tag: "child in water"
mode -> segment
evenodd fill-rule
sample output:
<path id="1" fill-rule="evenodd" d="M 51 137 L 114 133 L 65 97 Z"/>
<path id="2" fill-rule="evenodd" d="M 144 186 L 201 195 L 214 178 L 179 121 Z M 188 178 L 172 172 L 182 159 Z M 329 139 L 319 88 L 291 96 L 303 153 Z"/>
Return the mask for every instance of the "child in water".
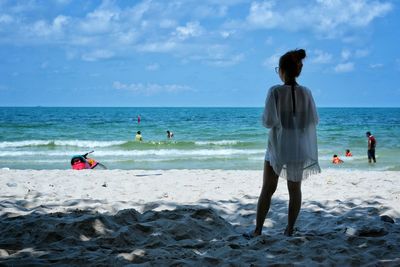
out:
<path id="1" fill-rule="evenodd" d="M 138 141 L 143 141 L 141 133 L 141 131 L 137 131 L 137 133 L 135 137 L 135 140 Z"/>
<path id="2" fill-rule="evenodd" d="M 339 164 L 343 163 L 343 159 L 342 161 L 336 154 L 334 155 L 333 156 L 332 163 L 335 164 Z"/>
<path id="3" fill-rule="evenodd" d="M 353 156 L 349 149 L 346 149 L 346 151 L 345 156 L 348 157 L 352 157 Z"/>

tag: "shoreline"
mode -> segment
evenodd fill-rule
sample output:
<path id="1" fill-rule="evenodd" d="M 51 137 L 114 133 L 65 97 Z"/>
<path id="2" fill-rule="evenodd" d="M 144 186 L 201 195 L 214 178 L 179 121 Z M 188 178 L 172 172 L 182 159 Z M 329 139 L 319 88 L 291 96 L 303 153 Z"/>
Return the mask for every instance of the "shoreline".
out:
<path id="1" fill-rule="evenodd" d="M 168 171 L 235 171 L 242 172 L 240 171 L 258 172 L 263 171 L 263 167 L 250 169 L 240 168 L 235 169 L 233 168 L 228 168 L 224 169 L 220 168 L 169 168 L 159 168 L 137 169 L 112 168 L 106 169 L 100 169 L 86 170 L 91 172 L 112 171 L 125 171 L 132 172 L 137 171 L 150 172 L 155 171 L 155 172 L 159 171 L 163 172 Z M 368 165 L 364 168 L 356 168 L 352 166 L 334 165 L 330 162 L 328 166 L 324 166 L 323 163 L 319 162 L 322 172 L 361 172 L 400 172 L 400 166 L 390 167 L 386 166 L 382 167 L 376 163 L 374 164 Z M 0 171 L 39 171 L 77 171 L 71 169 L 69 165 L 64 168 L 51 168 L 47 169 L 31 168 L 22 168 L 0 167 Z"/>
<path id="2" fill-rule="evenodd" d="M 280 179 L 277 191 L 273 197 L 270 214 L 265 222 L 263 236 L 248 240 L 240 235 L 254 227 L 256 205 L 262 182 L 262 171 L 210 170 L 115 170 L 84 171 L 62 170 L 0 170 L 0 227 L 0 262 L 7 264 L 83 264 L 87 265 L 112 264 L 122 265 L 132 263 L 167 265 L 175 264 L 188 265 L 198 264 L 203 265 L 227 264 L 246 265 L 284 264 L 363 265 L 367 264 L 392 265 L 400 264 L 400 252 L 397 247 L 400 242 L 400 171 L 369 171 L 327 170 L 318 175 L 312 176 L 303 182 L 303 204 L 296 227 L 300 230 L 290 239 L 282 235 L 286 224 L 288 196 L 285 179 Z M 392 223 L 383 221 L 381 216 L 387 216 L 396 222 Z"/>

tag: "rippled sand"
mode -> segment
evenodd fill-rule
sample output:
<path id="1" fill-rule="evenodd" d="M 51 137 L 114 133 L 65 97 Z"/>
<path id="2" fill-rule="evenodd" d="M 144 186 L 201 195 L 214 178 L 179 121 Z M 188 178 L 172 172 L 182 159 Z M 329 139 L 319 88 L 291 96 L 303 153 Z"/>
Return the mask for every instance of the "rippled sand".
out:
<path id="1" fill-rule="evenodd" d="M 71 265 L 112 265 L 117 266 L 129 264 L 206 266 L 211 265 L 263 266 L 267 264 L 332 265 L 400 265 L 400 172 L 335 171 L 328 170 L 303 182 L 303 204 L 297 225 L 298 230 L 290 239 L 282 234 L 286 225 L 288 197 L 285 180 L 281 180 L 277 191 L 274 196 L 270 214 L 264 225 L 264 235 L 250 240 L 245 239 L 241 234 L 253 228 L 256 205 L 262 179 L 260 171 L 181 170 L 159 171 L 28 171 L 0 170 L 0 263 L 13 266 L 62 264 Z"/>

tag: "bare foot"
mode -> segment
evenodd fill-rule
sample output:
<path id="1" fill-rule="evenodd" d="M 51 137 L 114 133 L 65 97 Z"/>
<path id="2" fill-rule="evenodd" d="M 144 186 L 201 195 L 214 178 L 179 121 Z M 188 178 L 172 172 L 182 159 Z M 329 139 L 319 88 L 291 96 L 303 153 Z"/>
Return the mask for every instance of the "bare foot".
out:
<path id="1" fill-rule="evenodd" d="M 293 235 L 294 229 L 292 228 L 286 227 L 285 232 L 284 230 L 284 235 L 285 235 L 289 237 Z"/>
<path id="2" fill-rule="evenodd" d="M 261 233 L 258 233 L 254 231 L 251 231 L 247 233 L 243 233 L 243 236 L 247 239 L 251 239 L 253 238 L 261 235 Z"/>

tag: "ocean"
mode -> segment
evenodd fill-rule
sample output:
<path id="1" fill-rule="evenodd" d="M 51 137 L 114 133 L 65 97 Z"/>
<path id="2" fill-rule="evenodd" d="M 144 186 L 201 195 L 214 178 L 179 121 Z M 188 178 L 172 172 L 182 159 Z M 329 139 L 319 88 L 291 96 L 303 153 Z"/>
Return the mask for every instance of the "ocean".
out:
<path id="1" fill-rule="evenodd" d="M 261 125 L 262 108 L 141 108 L 49 107 L 0 107 L 0 168 L 23 169 L 70 169 L 71 156 L 95 150 L 91 156 L 111 169 L 220 169 L 243 170 L 262 170 L 268 130 Z M 319 161 L 322 168 L 330 168 L 360 170 L 389 170 L 400 171 L 400 108 L 319 108 L 320 121 L 318 128 Z M 371 131 L 377 140 L 377 164 L 368 164 L 366 131 Z M 345 162 L 340 165 L 331 165 L 332 154 L 338 154 Z M 136 131 L 142 131 L 143 142 L 134 141 Z M 352 158 L 343 157 L 346 149 L 350 149 L 353 154 Z M 167 129 L 174 133 L 174 139 L 168 139 L 166 133 Z M 140 125 L 137 120 L 139 114 L 141 118 Z"/>

